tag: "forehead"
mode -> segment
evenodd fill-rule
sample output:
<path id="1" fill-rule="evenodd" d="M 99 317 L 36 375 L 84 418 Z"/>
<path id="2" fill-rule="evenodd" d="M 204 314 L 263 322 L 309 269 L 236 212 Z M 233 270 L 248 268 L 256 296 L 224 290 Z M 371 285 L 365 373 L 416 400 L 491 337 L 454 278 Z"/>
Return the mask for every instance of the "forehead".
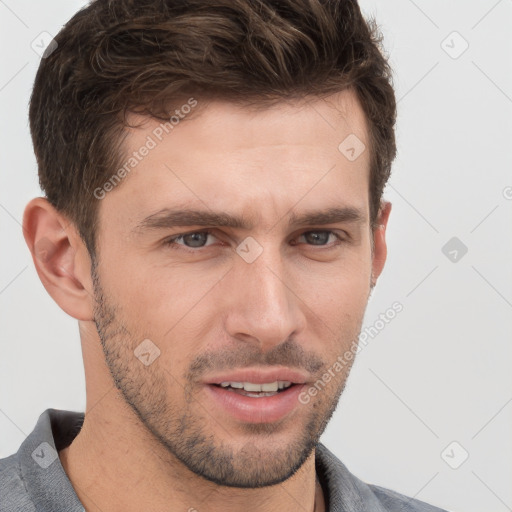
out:
<path id="1" fill-rule="evenodd" d="M 223 153 L 275 145 L 306 146 L 325 145 L 336 151 L 345 134 L 354 134 L 368 146 L 367 125 L 365 116 L 355 92 L 351 90 L 346 90 L 324 98 L 310 96 L 300 99 L 284 99 L 270 106 L 250 105 L 241 105 L 224 100 L 206 100 L 184 97 L 170 110 L 169 120 L 162 121 L 147 117 L 133 114 L 128 118 L 141 126 L 128 131 L 124 146 L 128 153 L 144 144 L 148 135 L 152 137 L 158 146 L 177 144 L 195 145 L 195 153 L 202 153 L 206 151 L 210 154 Z"/>
<path id="2" fill-rule="evenodd" d="M 202 103 L 198 97 L 196 109 L 187 119 L 188 108 L 179 111 L 170 124 L 150 118 L 135 118 L 136 123 L 142 122 L 137 128 L 131 128 L 124 142 L 125 162 L 132 161 L 133 167 L 125 165 L 124 178 L 107 195 L 100 206 L 106 218 L 124 215 L 120 222 L 140 223 L 142 219 L 163 209 L 185 204 L 204 210 L 227 211 L 271 222 L 271 216 L 281 216 L 287 211 L 300 207 L 311 211 L 321 202 L 324 207 L 351 206 L 364 211 L 368 208 L 369 146 L 366 119 L 354 92 L 345 91 L 324 99 L 310 98 L 299 101 L 285 101 L 264 109 L 250 109 L 224 101 Z M 346 153 L 347 147 L 360 153 L 355 159 Z"/>

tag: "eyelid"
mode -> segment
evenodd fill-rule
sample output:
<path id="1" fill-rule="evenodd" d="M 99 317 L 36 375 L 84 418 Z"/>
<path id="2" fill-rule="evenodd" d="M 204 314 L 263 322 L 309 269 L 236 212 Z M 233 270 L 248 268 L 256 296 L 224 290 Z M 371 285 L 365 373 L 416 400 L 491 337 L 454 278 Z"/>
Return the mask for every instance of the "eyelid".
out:
<path id="1" fill-rule="evenodd" d="M 306 245 L 310 247 L 327 248 L 331 248 L 349 240 L 350 236 L 346 231 L 333 228 L 323 227 L 321 228 L 310 228 L 302 229 L 299 234 L 295 235 L 294 238 L 297 238 L 311 232 L 327 232 L 333 235 L 337 238 L 337 243 L 333 243 L 325 245 L 318 245 L 318 246 L 307 244 Z M 192 253 L 196 253 L 211 246 L 211 245 L 195 248 L 191 248 L 181 244 L 175 244 L 175 240 L 190 235 L 202 233 L 216 237 L 214 228 L 204 228 L 202 229 L 176 234 L 168 238 L 163 241 L 164 245 L 168 246 L 172 248 L 176 245 L 186 251 Z M 226 236 L 232 240 L 232 238 L 227 235 Z"/>
<path id="2" fill-rule="evenodd" d="M 319 229 L 312 228 L 314 229 L 310 229 L 302 230 L 297 237 L 299 237 L 305 234 L 312 232 L 326 232 L 335 236 L 338 240 L 342 241 L 346 239 L 348 235 L 345 231 L 332 228 L 317 228 Z"/>
<path id="3" fill-rule="evenodd" d="M 203 229 L 191 231 L 189 232 L 179 233 L 167 238 L 163 241 L 164 245 L 172 246 L 176 239 L 182 238 L 189 235 L 198 234 L 203 234 L 211 235 L 215 236 L 214 229 L 210 228 L 203 228 Z M 210 246 L 201 247 L 196 249 L 187 247 L 183 245 L 181 246 L 185 249 L 187 249 L 190 251 L 196 252 L 201 249 L 203 249 Z M 176 244 L 179 245 L 181 244 Z"/>

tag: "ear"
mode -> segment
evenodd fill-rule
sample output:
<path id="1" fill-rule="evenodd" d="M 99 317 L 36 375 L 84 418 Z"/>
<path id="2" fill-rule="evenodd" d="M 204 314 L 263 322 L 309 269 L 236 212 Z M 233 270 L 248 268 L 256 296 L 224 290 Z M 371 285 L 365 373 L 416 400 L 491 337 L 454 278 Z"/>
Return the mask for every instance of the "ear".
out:
<path id="1" fill-rule="evenodd" d="M 377 219 L 377 227 L 373 232 L 374 246 L 372 262 L 372 270 L 371 289 L 375 286 L 378 278 L 383 270 L 387 255 L 387 248 L 385 236 L 388 221 L 392 206 L 390 202 L 383 201 L 382 200 Z"/>
<path id="2" fill-rule="evenodd" d="M 88 321 L 93 319 L 93 307 L 94 301 L 91 274 L 91 262 L 89 254 L 83 242 L 74 226 L 66 217 L 61 214 L 42 196 L 31 200 L 25 208 L 23 219 L 23 232 L 25 240 L 31 252 L 35 267 L 41 281 L 48 293 L 65 312 L 76 319 Z"/>

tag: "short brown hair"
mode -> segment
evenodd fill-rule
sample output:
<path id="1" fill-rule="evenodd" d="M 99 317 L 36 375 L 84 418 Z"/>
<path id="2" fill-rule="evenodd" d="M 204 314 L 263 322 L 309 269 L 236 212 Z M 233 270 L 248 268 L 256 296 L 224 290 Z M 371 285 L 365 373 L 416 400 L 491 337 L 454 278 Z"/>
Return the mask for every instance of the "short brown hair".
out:
<path id="1" fill-rule="evenodd" d="M 311 95 L 321 97 L 350 88 L 356 92 L 369 126 L 370 162 L 370 222 L 374 228 L 383 191 L 396 153 L 394 127 L 397 112 L 390 68 L 381 48 L 382 37 L 374 20 L 364 21 L 357 0 L 97 0 L 75 14 L 56 36 L 56 49 L 41 60 L 31 96 L 29 114 L 31 134 L 38 165 L 40 185 L 50 203 L 74 223 L 93 260 L 96 253 L 96 225 L 99 202 L 92 192 L 110 178 L 123 160 L 122 142 L 126 132 L 127 114 L 133 111 L 168 121 L 171 105 L 177 105 L 185 95 L 199 98 L 218 98 L 242 104 L 264 106 L 277 101 Z"/>

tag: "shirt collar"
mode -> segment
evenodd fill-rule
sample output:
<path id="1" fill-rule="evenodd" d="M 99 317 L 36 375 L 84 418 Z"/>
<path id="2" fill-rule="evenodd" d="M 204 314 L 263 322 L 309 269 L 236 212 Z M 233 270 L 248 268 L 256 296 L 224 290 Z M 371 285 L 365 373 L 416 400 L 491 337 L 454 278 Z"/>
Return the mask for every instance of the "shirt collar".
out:
<path id="1" fill-rule="evenodd" d="M 34 429 L 23 442 L 18 451 L 18 458 L 20 466 L 21 475 L 31 500 L 37 505 L 37 510 L 57 512 L 85 512 L 84 508 L 77 496 L 71 483 L 65 472 L 58 456 L 58 451 L 69 445 L 80 429 L 84 418 L 83 413 L 53 409 L 47 409 L 40 416 Z"/>
<path id="2" fill-rule="evenodd" d="M 45 510 L 56 512 L 85 512 L 84 508 L 75 492 L 58 456 L 58 452 L 69 445 L 81 429 L 84 419 L 84 413 L 54 409 L 47 409 L 40 416 L 34 429 L 21 445 L 18 454 L 22 476 L 31 499 L 36 503 L 43 505 Z M 368 485 L 352 475 L 343 463 L 320 442 L 315 449 L 315 467 L 322 489 L 327 512 L 386 512 Z"/>
<path id="3" fill-rule="evenodd" d="M 368 485 L 353 475 L 337 457 L 321 443 L 316 446 L 315 459 L 316 471 L 320 481 L 324 495 L 324 499 L 326 503 L 326 512 L 387 512 Z"/>

